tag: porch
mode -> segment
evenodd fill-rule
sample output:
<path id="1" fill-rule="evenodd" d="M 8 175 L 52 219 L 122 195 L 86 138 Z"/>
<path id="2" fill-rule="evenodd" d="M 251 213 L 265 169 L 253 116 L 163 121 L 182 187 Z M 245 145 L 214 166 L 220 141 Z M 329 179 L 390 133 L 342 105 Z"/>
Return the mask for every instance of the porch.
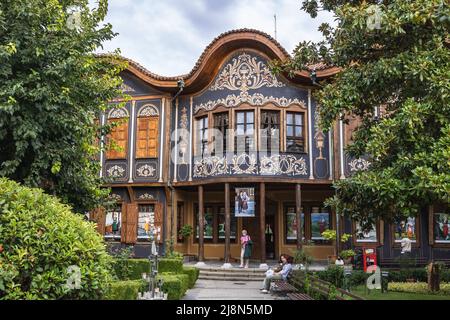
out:
<path id="1" fill-rule="evenodd" d="M 331 185 L 313 184 L 271 183 L 220 183 L 191 186 L 177 187 L 174 196 L 174 206 L 170 234 L 177 238 L 175 250 L 191 256 L 196 260 L 219 264 L 228 263 L 239 263 L 240 255 L 240 249 L 239 238 L 243 229 L 247 230 L 254 244 L 251 259 L 254 263 L 259 264 L 277 260 L 280 254 L 293 255 L 295 250 L 301 247 L 313 257 L 317 262 L 326 262 L 329 256 L 334 254 L 334 243 L 324 240 L 320 234 L 326 229 L 335 229 L 337 217 L 323 206 L 324 200 L 332 195 Z M 236 189 L 252 189 L 253 211 L 249 216 L 242 217 L 237 214 Z M 187 239 L 183 239 L 178 236 L 178 232 L 183 225 L 189 225 L 193 227 L 195 233 Z"/>

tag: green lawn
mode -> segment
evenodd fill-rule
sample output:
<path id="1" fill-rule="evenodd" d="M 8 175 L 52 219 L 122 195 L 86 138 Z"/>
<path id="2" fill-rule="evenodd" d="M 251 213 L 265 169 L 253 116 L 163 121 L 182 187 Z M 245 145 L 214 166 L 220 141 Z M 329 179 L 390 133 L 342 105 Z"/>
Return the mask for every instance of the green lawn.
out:
<path id="1" fill-rule="evenodd" d="M 450 295 L 443 295 L 423 294 L 405 293 L 397 292 L 393 292 L 381 293 L 381 290 L 371 290 L 368 295 L 366 291 L 364 285 L 362 285 L 351 289 L 353 290 L 351 292 L 368 300 L 450 300 Z"/>

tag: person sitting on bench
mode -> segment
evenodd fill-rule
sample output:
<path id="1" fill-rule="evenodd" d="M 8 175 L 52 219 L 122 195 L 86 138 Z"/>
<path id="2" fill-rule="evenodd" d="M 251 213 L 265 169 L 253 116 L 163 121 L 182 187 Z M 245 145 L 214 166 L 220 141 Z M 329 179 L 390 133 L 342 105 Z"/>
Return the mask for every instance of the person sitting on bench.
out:
<path id="1" fill-rule="evenodd" d="M 289 274 L 292 269 L 292 266 L 293 258 L 288 255 L 284 254 L 282 256 L 281 254 L 282 267 L 281 271 L 277 272 L 273 272 L 273 274 L 267 274 L 264 280 L 263 284 L 262 293 L 268 293 L 270 288 L 270 284 L 272 280 L 282 280 L 286 281 Z"/>

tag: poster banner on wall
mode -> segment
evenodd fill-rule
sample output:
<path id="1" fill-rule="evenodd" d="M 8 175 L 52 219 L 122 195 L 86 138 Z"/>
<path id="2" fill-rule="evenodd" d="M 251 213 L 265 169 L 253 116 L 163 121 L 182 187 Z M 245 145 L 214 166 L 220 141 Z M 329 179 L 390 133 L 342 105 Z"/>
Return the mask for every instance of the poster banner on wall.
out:
<path id="1" fill-rule="evenodd" d="M 255 209 L 254 188 L 235 188 L 235 217 L 255 217 Z"/>

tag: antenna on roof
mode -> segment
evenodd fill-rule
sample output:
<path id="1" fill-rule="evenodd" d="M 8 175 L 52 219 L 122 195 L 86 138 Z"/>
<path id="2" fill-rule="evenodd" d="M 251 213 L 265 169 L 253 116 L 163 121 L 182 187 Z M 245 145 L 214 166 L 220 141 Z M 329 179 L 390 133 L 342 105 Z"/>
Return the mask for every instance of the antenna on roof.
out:
<path id="1" fill-rule="evenodd" d="M 274 15 L 274 30 L 275 40 L 277 40 L 277 17 L 275 13 Z"/>

